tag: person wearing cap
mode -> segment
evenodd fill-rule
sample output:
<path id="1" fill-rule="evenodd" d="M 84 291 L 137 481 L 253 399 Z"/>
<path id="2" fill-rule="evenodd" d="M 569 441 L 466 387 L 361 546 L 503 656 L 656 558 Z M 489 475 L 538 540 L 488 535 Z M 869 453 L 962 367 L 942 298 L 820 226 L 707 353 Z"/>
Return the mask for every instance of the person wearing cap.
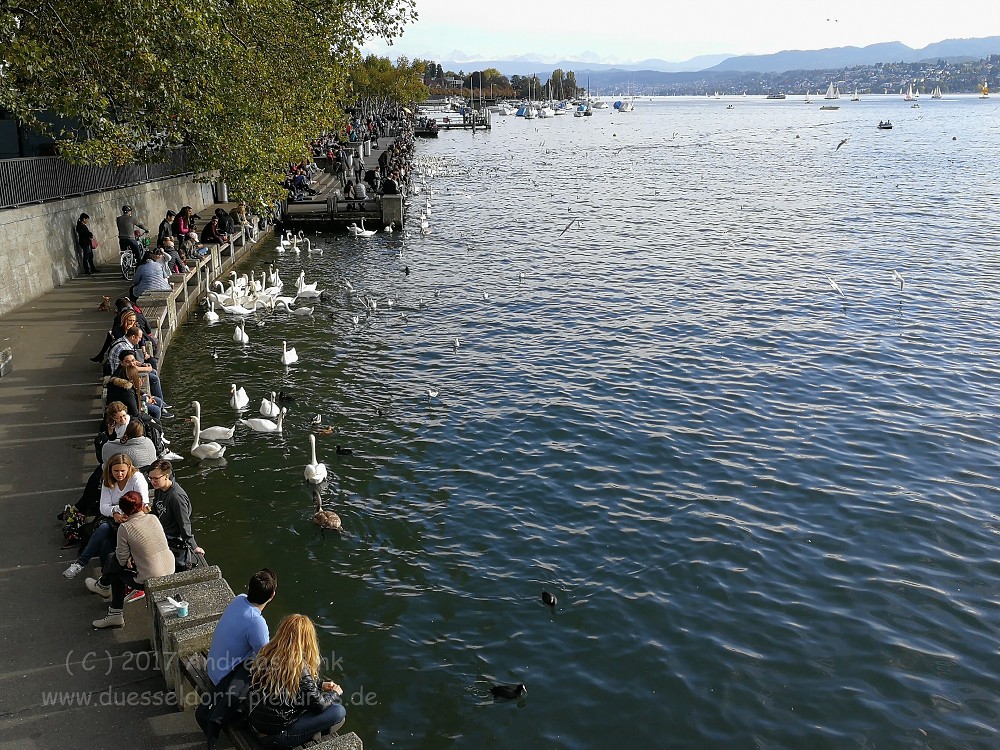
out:
<path id="1" fill-rule="evenodd" d="M 167 210 L 165 219 L 160 224 L 158 229 L 157 244 L 158 247 L 164 247 L 164 243 L 165 239 L 174 235 L 173 228 L 173 224 L 176 213 L 172 210 Z"/>
<path id="2" fill-rule="evenodd" d="M 139 229 L 148 234 L 148 229 L 140 223 L 134 219 L 132 209 L 129 205 L 122 206 L 122 214 L 116 218 L 120 250 L 124 251 L 127 248 L 131 249 L 135 257 L 137 262 L 139 262 L 143 252 L 142 247 L 136 238 L 136 230 Z"/>

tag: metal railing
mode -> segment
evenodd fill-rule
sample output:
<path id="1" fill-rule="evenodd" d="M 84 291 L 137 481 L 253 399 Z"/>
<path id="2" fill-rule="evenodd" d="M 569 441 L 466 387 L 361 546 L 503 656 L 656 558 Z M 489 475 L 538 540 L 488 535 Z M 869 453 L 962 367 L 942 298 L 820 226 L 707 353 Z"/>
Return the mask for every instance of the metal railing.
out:
<path id="1" fill-rule="evenodd" d="M 0 160 L 0 210 L 83 194 L 113 189 L 186 174 L 186 157 L 183 149 L 172 152 L 167 161 L 154 164 L 136 164 L 119 167 L 73 166 L 59 157 L 31 157 Z"/>

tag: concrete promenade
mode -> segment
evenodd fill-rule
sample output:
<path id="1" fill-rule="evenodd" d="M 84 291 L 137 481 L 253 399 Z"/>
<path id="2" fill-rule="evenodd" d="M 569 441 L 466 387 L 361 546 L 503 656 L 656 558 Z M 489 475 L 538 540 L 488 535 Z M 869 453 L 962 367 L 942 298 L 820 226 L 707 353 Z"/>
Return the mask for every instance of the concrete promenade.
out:
<path id="1" fill-rule="evenodd" d="M 4 544 L 0 547 L 0 581 L 4 602 L 0 621 L 0 750 L 43 748 L 204 748 L 205 740 L 191 713 L 176 710 L 152 651 L 145 600 L 125 605 L 126 627 L 119 630 L 94 630 L 90 622 L 106 612 L 107 603 L 84 588 L 84 573 L 69 581 L 60 574 L 77 555 L 77 548 L 62 550 L 61 524 L 55 517 L 65 504 L 75 502 L 95 464 L 93 444 L 102 416 L 100 367 L 88 359 L 100 349 L 113 314 L 97 311 L 103 295 L 113 299 L 125 295 L 128 285 L 117 266 L 102 265 L 100 275 L 76 277 L 0 318 L 0 349 L 12 348 L 13 372 L 0 380 L 0 496 L 2 503 Z M 200 215 L 209 217 L 215 205 L 199 209 Z"/>

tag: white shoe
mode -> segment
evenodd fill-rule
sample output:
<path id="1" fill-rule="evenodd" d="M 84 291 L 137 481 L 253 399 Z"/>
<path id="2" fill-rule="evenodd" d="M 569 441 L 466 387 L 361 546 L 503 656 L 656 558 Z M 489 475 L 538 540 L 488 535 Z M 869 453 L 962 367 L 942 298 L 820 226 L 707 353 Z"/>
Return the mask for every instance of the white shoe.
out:
<path id="1" fill-rule="evenodd" d="M 85 567 L 76 562 L 74 562 L 63 572 L 63 576 L 69 579 L 75 578 Z"/>
<path id="2" fill-rule="evenodd" d="M 106 600 L 111 598 L 112 594 L 110 586 L 105 587 L 100 584 L 98 579 L 92 578 L 87 578 L 85 581 L 86 588 Z"/>
<path id="3" fill-rule="evenodd" d="M 93 621 L 93 627 L 98 628 L 122 628 L 125 624 L 122 610 L 109 609 L 108 614 L 106 617 Z"/>
<path id="4" fill-rule="evenodd" d="M 164 445 L 169 446 L 171 443 L 171 441 L 164 437 L 162 437 L 161 440 Z"/>

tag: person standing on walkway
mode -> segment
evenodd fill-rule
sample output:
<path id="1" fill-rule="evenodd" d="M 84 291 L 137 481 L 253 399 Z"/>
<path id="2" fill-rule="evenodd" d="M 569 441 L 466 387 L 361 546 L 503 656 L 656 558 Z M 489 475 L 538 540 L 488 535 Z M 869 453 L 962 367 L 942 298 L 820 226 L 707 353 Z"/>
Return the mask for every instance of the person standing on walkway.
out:
<path id="1" fill-rule="evenodd" d="M 120 248 L 123 251 L 127 248 L 131 249 L 135 257 L 137 263 L 140 261 L 143 250 L 136 238 L 136 230 L 140 229 L 146 234 L 148 234 L 148 229 L 133 218 L 133 212 L 130 206 L 126 205 L 122 207 L 122 214 L 116 218 Z"/>
<path id="2" fill-rule="evenodd" d="M 85 213 L 81 213 L 76 226 L 77 242 L 77 256 L 81 263 L 82 272 L 86 275 L 94 274 L 98 272 L 94 263 L 94 251 L 95 237 L 89 226 L 89 215 Z"/>

